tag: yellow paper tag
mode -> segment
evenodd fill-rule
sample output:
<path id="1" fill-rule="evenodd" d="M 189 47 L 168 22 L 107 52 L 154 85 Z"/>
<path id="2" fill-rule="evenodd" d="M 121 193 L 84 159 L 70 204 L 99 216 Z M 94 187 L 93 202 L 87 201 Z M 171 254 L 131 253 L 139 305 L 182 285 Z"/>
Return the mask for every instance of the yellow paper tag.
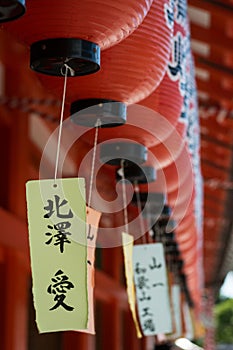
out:
<path id="1" fill-rule="evenodd" d="M 136 309 L 136 298 L 134 286 L 133 269 L 133 236 L 130 235 L 125 233 L 122 233 L 123 251 L 124 255 L 125 271 L 127 288 L 128 300 L 133 319 L 135 326 L 138 339 L 139 338 L 143 337 L 142 336 L 137 318 Z"/>
<path id="2" fill-rule="evenodd" d="M 56 179 L 56 188 L 53 180 L 29 181 L 26 185 L 30 249 L 32 273 L 34 302 L 36 313 L 36 320 L 39 332 L 47 332 L 67 330 L 75 330 L 81 328 L 87 328 L 88 310 L 87 285 L 87 259 L 86 226 L 85 184 L 84 179 L 73 178 L 71 179 Z M 72 239 L 74 238 L 81 243 L 77 243 Z"/>
<path id="3" fill-rule="evenodd" d="M 94 267 L 95 259 L 95 251 L 97 234 L 101 213 L 96 211 L 91 208 L 87 207 L 87 213 L 86 211 L 87 217 L 87 272 L 88 294 L 88 303 L 89 307 L 88 314 L 88 326 L 86 330 L 80 330 L 80 331 L 92 334 L 95 334 L 94 313 L 94 300 L 93 296 L 94 284 L 94 275 L 95 271 Z"/>

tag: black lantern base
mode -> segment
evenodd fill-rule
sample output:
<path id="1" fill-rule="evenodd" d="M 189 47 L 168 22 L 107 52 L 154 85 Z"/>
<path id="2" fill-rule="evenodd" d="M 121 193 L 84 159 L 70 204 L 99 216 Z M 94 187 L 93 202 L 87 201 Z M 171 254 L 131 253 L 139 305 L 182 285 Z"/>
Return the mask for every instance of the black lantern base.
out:
<path id="1" fill-rule="evenodd" d="M 160 208 L 164 206 L 166 200 L 166 196 L 164 193 L 156 192 L 149 193 L 147 192 L 139 192 L 139 197 L 141 204 L 142 208 L 144 208 L 145 204 L 148 202 L 151 208 L 151 211 L 155 211 L 158 207 Z M 137 205 L 137 196 L 135 192 L 132 198 L 132 204 Z"/>
<path id="2" fill-rule="evenodd" d="M 91 127 L 97 126 L 97 120 L 99 126 L 103 128 L 116 127 L 125 124 L 126 120 L 126 106 L 124 103 L 116 101 L 105 99 L 82 99 L 84 100 L 79 100 L 72 103 L 70 111 L 71 115 L 71 120 L 76 124 Z"/>
<path id="3" fill-rule="evenodd" d="M 68 71 L 68 76 L 81 76 L 90 74 L 96 72 L 100 69 L 100 47 L 96 44 L 85 40 L 73 38 L 56 38 L 52 39 L 49 39 L 36 42 L 31 45 L 30 65 L 32 69 L 40 73 L 55 76 L 64 76 L 65 72 L 65 63 L 70 68 Z"/>
<path id="4" fill-rule="evenodd" d="M 124 175 L 125 179 L 131 182 L 131 183 L 144 184 L 152 182 L 156 180 L 156 173 L 154 168 L 149 166 L 143 166 L 141 167 L 136 164 L 130 164 L 132 165 L 125 166 L 124 169 Z M 119 182 L 122 178 L 118 171 L 116 173 L 116 178 Z"/>
<path id="5" fill-rule="evenodd" d="M 0 23 L 11 21 L 16 19 L 22 16 L 25 12 L 25 0 L 2 0 L 4 1 L 0 1 Z"/>
<path id="6" fill-rule="evenodd" d="M 145 146 L 135 143 L 120 142 L 114 143 L 109 143 L 111 142 L 101 145 L 100 152 L 100 158 L 102 163 L 106 163 L 110 165 L 119 166 L 121 166 L 122 160 L 124 160 L 124 165 L 131 164 L 132 162 L 138 164 L 144 163 L 147 159 L 147 149 Z"/>

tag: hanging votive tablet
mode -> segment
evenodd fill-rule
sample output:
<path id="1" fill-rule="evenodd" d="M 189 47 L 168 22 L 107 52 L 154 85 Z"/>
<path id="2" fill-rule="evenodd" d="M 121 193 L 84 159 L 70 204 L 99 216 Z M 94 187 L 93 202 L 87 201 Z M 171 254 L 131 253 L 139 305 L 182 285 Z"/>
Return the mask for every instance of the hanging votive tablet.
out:
<path id="1" fill-rule="evenodd" d="M 81 178 L 66 179 L 44 180 L 29 181 L 26 186 L 29 232 L 30 252 L 32 273 L 34 304 L 36 311 L 36 321 L 40 333 L 46 332 L 83 329 L 87 329 L 88 313 L 87 280 L 87 249 L 86 224 L 85 181 Z"/>

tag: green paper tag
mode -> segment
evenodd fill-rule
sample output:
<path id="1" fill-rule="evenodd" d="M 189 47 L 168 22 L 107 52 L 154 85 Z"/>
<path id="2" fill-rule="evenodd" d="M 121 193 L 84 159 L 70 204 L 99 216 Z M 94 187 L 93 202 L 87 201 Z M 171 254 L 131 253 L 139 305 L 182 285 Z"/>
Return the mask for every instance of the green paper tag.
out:
<path id="1" fill-rule="evenodd" d="M 34 304 L 36 311 L 36 320 L 38 328 L 40 332 L 47 332 L 67 330 L 86 329 L 88 316 L 87 277 L 87 259 L 86 226 L 85 181 L 81 178 L 74 178 L 70 179 L 57 179 L 54 187 L 54 180 L 49 180 L 29 181 L 26 185 L 31 263 L 32 272 Z"/>

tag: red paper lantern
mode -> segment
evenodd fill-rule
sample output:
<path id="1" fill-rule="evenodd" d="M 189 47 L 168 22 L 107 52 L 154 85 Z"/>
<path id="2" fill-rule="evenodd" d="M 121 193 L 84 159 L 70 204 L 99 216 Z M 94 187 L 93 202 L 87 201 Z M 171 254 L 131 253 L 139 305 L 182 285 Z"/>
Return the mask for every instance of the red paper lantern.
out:
<path id="1" fill-rule="evenodd" d="M 156 115 L 155 111 L 148 108 L 144 108 L 140 105 L 131 105 L 149 95 L 156 87 L 160 82 L 164 74 L 169 56 L 171 46 L 172 26 L 167 26 L 166 9 L 170 4 L 169 0 L 160 0 L 153 3 L 148 14 L 139 28 L 130 36 L 121 43 L 103 52 L 102 59 L 102 69 L 97 73 L 87 77 L 80 77 L 69 79 L 67 86 L 67 101 L 72 102 L 72 119 L 79 124 L 91 126 L 96 125 L 96 119 L 99 117 L 102 123 L 110 127 L 123 122 L 124 115 L 118 115 L 113 113 L 113 117 L 110 117 L 110 109 L 114 108 L 114 105 L 129 104 L 128 111 L 128 120 L 127 124 L 113 130 L 103 128 L 99 129 L 98 142 L 118 138 L 126 138 L 132 141 L 136 141 L 147 146 L 152 146 L 155 140 L 158 127 L 156 121 Z M 56 94 L 61 96 L 63 85 L 63 79 L 55 77 L 40 76 L 44 85 L 46 85 Z M 93 143 L 94 129 L 83 136 L 87 142 Z M 98 112 L 99 107 L 109 109 L 106 113 Z M 82 133 L 80 130 L 76 133 Z"/>
<path id="2" fill-rule="evenodd" d="M 64 65 L 69 65 L 68 75 L 73 76 L 86 75 L 98 71 L 100 67 L 100 48 L 105 49 L 121 41 L 135 30 L 143 20 L 151 5 L 152 0 L 141 0 L 136 2 L 132 0 L 106 1 L 101 0 L 93 1 L 89 0 L 81 1 L 71 0 L 67 1 L 61 0 L 39 1 L 29 1 L 26 14 L 24 17 L 16 22 L 5 25 L 5 28 L 25 43 L 31 47 L 31 55 L 30 62 L 31 68 L 39 72 L 51 75 L 61 76 L 65 74 Z"/>
<path id="3" fill-rule="evenodd" d="M 176 232 L 176 238 L 179 245 L 179 247 L 182 253 L 185 254 L 192 251 L 193 250 L 195 250 L 195 248 L 197 245 L 198 240 L 197 235 L 196 229 L 191 229 L 193 230 L 189 231 L 189 235 L 185 236 L 187 237 L 186 241 L 182 236 L 182 234 L 177 234 Z"/>
<path id="4" fill-rule="evenodd" d="M 176 161 L 171 164 L 167 167 L 163 168 L 162 170 L 164 173 L 166 178 L 167 188 L 167 192 L 171 192 L 175 190 L 184 183 L 188 176 L 189 177 L 192 184 L 193 173 L 192 175 L 192 167 L 189 154 L 187 150 L 187 147 L 184 147 L 183 149 Z"/>
<path id="5" fill-rule="evenodd" d="M 181 207 L 178 205 L 173 208 L 172 216 L 178 224 L 186 217 L 192 215 L 194 215 L 195 210 L 194 209 L 194 205 L 193 200 L 190 200 L 189 204 L 188 206 L 184 208 L 183 205 Z"/>
<path id="6" fill-rule="evenodd" d="M 182 112 L 185 84 L 186 54 L 186 50 L 188 39 L 188 34 L 186 20 L 181 21 L 179 17 L 179 10 L 176 3 L 175 13 L 174 30 L 172 44 L 172 48 L 166 72 L 162 81 L 158 88 L 147 98 L 139 103 L 150 108 L 157 112 L 160 116 L 160 120 L 156 120 L 158 128 L 154 145 L 156 145 L 162 142 L 171 134 L 179 119 L 183 123 L 187 123 L 180 117 Z"/>
<path id="7" fill-rule="evenodd" d="M 192 240 L 194 243 L 194 237 L 197 237 L 195 238 L 197 241 L 198 235 L 197 230 L 195 222 L 194 222 L 192 227 L 190 227 L 185 230 L 181 230 L 179 226 L 176 229 L 176 235 L 177 241 L 180 247 L 183 243 L 183 247 L 187 246 L 189 241 L 190 243 L 188 244 L 192 245 Z"/>
<path id="8" fill-rule="evenodd" d="M 140 25 L 152 4 L 152 0 L 139 0 L 135 2 L 134 0 L 99 0 L 95 1 L 89 0 L 82 1 L 72 0 L 46 0 L 34 1 L 36 0 L 27 2 L 27 11 L 24 17 L 13 23 L 10 23 L 4 26 L 8 30 L 24 42 L 29 45 L 33 44 L 34 42 L 50 38 L 78 38 L 97 43 L 103 50 L 121 41 Z"/>
<path id="9" fill-rule="evenodd" d="M 184 124 L 180 122 L 178 122 L 175 129 L 174 130 L 169 136 L 169 137 L 159 144 L 150 148 L 148 154 L 148 164 L 152 164 L 157 168 L 164 168 L 168 166 L 172 163 L 176 161 L 185 145 L 185 140 L 184 136 L 185 130 Z"/>
<path id="10" fill-rule="evenodd" d="M 72 113 L 81 110 L 84 106 L 84 102 L 86 107 L 105 102 L 112 101 L 122 102 L 128 104 L 136 103 L 146 97 L 158 86 L 162 79 L 165 72 L 171 48 L 172 26 L 169 27 L 166 20 L 165 9 L 169 4 L 169 0 L 154 1 L 147 15 L 141 25 L 126 39 L 117 45 L 109 49 L 102 53 L 101 61 L 101 69 L 98 73 L 85 77 L 80 77 L 69 79 L 67 86 L 67 90 L 66 101 L 70 103 L 78 102 L 72 105 Z M 63 79 L 51 77 L 41 76 L 41 80 L 48 89 L 61 98 L 63 86 Z M 90 125 L 89 123 L 84 120 L 83 125 Z M 78 122 L 82 124 L 79 117 Z M 108 129 L 107 134 L 111 133 Z"/>
<path id="11" fill-rule="evenodd" d="M 183 192 L 184 192 L 185 188 L 177 192 L 177 196 L 175 200 L 170 200 L 169 195 L 168 193 L 168 204 L 171 206 L 172 210 L 172 216 L 177 222 L 179 228 L 179 222 L 185 217 L 194 213 L 194 201 L 195 197 L 193 187 L 191 188 L 193 189 L 188 189 L 186 194 L 185 196 Z"/>
<path id="12" fill-rule="evenodd" d="M 178 224 L 179 230 L 184 231 L 188 230 L 191 227 L 195 224 L 196 224 L 196 220 L 194 214 L 193 215 L 185 216 L 181 222 L 180 220 L 179 226 Z"/>
<path id="13" fill-rule="evenodd" d="M 171 206 L 179 205 L 181 206 L 182 204 L 187 205 L 188 203 L 188 206 L 191 199 L 190 193 L 191 192 L 187 190 L 190 186 L 192 189 L 192 193 L 193 191 L 192 198 L 195 199 L 194 182 L 194 177 L 192 174 L 192 178 L 186 177 L 185 181 L 174 190 L 173 191 L 169 191 L 167 194 L 168 201 Z"/>

